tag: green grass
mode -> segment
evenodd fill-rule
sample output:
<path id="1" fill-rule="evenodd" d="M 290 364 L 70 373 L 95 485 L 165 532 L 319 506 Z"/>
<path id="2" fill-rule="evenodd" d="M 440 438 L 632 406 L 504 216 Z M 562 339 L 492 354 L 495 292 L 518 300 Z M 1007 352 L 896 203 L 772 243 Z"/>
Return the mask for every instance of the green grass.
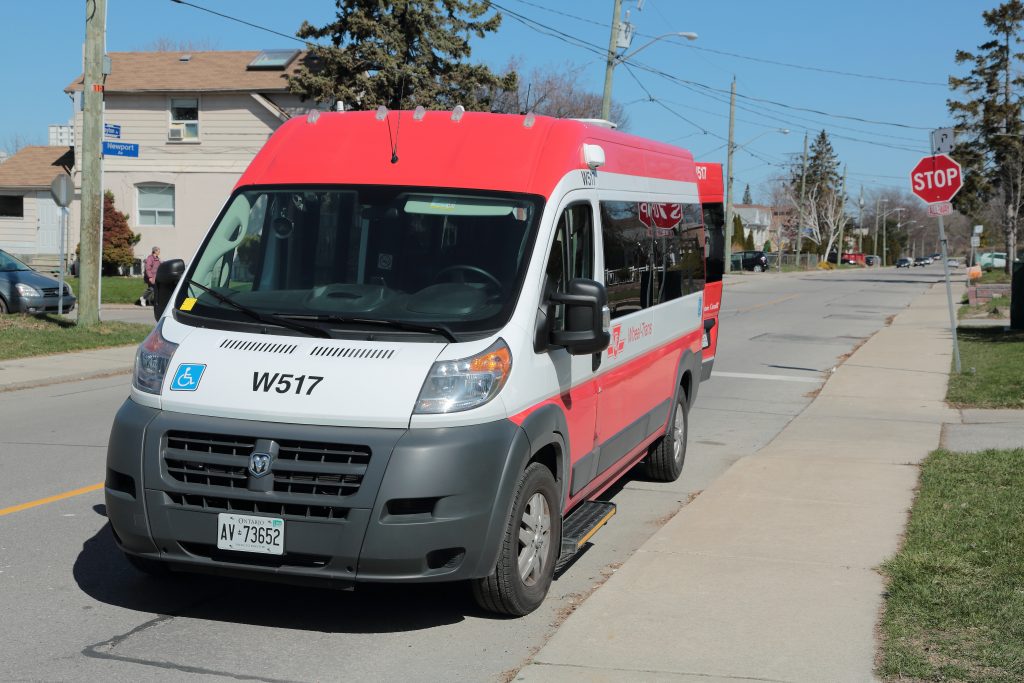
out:
<path id="1" fill-rule="evenodd" d="M 147 287 L 141 277 L 131 277 L 110 276 L 101 278 L 101 293 L 102 303 L 119 304 L 134 304 L 140 297 Z M 80 297 L 80 282 L 78 278 L 70 278 L 66 280 L 72 287 L 76 297 Z"/>
<path id="2" fill-rule="evenodd" d="M 997 270 L 983 271 L 981 278 L 975 281 L 975 284 L 1007 284 L 1011 281 L 1010 276 L 1001 269 Z"/>
<path id="3" fill-rule="evenodd" d="M 923 462 L 920 490 L 911 512 L 904 548 L 882 567 L 889 583 L 882 624 L 882 649 L 878 674 L 889 681 L 919 681 L 1016 682 L 1024 680 L 1024 495 L 1024 449 L 963 454 L 937 450 Z"/>
<path id="4" fill-rule="evenodd" d="M 986 304 L 973 306 L 967 305 L 960 305 L 958 312 L 958 318 L 982 318 L 1005 319 L 1009 319 L 1010 299 L 1008 296 L 997 296 L 992 299 Z"/>
<path id="5" fill-rule="evenodd" d="M 961 328 L 957 331 L 963 372 L 959 375 L 951 373 L 946 400 L 959 407 L 988 408 L 1024 408 L 1024 332 L 1006 332 L 1001 326 L 996 328 Z"/>
<path id="6" fill-rule="evenodd" d="M 119 322 L 104 322 L 89 328 L 78 328 L 74 323 L 55 316 L 29 316 L 17 314 L 0 317 L 0 360 L 5 360 L 58 353 L 141 343 L 153 326 L 143 324 Z"/>

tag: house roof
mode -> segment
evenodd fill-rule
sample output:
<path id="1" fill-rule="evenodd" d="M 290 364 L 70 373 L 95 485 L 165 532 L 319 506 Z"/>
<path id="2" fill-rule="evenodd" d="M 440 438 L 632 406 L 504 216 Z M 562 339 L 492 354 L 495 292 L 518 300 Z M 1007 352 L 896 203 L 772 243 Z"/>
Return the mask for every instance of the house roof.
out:
<path id="1" fill-rule="evenodd" d="M 48 189 L 54 177 L 60 173 L 69 173 L 74 163 L 73 148 L 66 146 L 29 146 L 21 149 L 0 166 L 0 188 L 39 189 Z"/>
<path id="2" fill-rule="evenodd" d="M 104 90 L 109 93 L 150 92 L 282 92 L 287 90 L 287 75 L 293 75 L 306 60 L 308 54 L 303 51 L 283 70 L 267 69 L 250 70 L 246 67 L 261 51 L 218 51 L 162 52 L 151 51 L 147 52 L 110 52 L 111 72 L 105 79 Z M 79 76 L 64 89 L 67 93 L 83 90 L 84 74 Z"/>

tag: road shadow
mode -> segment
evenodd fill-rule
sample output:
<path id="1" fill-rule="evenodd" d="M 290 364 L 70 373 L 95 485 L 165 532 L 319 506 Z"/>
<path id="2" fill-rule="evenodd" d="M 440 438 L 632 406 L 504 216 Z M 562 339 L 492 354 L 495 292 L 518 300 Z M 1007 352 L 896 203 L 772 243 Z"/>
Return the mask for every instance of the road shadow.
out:
<path id="1" fill-rule="evenodd" d="M 157 578 L 142 574 L 129 565 L 116 545 L 108 522 L 93 536 L 85 541 L 73 567 L 73 576 L 80 589 L 99 602 L 143 613 L 315 632 L 364 634 L 409 632 L 458 623 L 468 617 L 503 619 L 498 615 L 485 612 L 476 606 L 465 583 L 390 585 L 361 584 L 353 591 L 312 588 L 195 574 L 172 574 L 166 578 Z M 95 506 L 94 511 L 105 516 L 104 506 Z"/>

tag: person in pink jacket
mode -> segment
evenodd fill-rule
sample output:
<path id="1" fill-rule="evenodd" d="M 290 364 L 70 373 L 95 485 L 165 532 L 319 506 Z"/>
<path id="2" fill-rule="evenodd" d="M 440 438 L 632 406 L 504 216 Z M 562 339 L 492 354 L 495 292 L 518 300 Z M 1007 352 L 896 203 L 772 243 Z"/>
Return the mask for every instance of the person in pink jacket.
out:
<path id="1" fill-rule="evenodd" d="M 147 288 L 139 301 L 139 305 L 143 306 L 152 305 L 155 292 L 154 288 L 156 273 L 160 263 L 160 248 L 154 245 L 150 255 L 144 260 L 143 278 Z"/>

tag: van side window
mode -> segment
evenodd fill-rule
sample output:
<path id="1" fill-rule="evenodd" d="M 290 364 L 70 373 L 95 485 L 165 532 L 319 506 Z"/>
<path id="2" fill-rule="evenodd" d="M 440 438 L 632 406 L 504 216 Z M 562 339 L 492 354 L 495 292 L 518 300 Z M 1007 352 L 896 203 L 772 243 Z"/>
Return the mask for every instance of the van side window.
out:
<path id="1" fill-rule="evenodd" d="M 589 203 L 580 203 L 569 206 L 565 209 L 558 221 L 546 271 L 547 281 L 545 288 L 545 298 L 554 291 L 565 292 L 570 279 L 583 278 L 594 279 L 594 238 L 592 209 Z M 563 322 L 563 306 L 557 305 L 554 316 L 556 329 L 560 329 Z"/>
<path id="2" fill-rule="evenodd" d="M 602 224 L 602 237 L 605 261 L 605 280 L 612 318 L 617 317 L 703 290 L 705 274 L 704 257 L 706 238 L 699 204 L 649 202 L 601 201 L 600 205 Z"/>

